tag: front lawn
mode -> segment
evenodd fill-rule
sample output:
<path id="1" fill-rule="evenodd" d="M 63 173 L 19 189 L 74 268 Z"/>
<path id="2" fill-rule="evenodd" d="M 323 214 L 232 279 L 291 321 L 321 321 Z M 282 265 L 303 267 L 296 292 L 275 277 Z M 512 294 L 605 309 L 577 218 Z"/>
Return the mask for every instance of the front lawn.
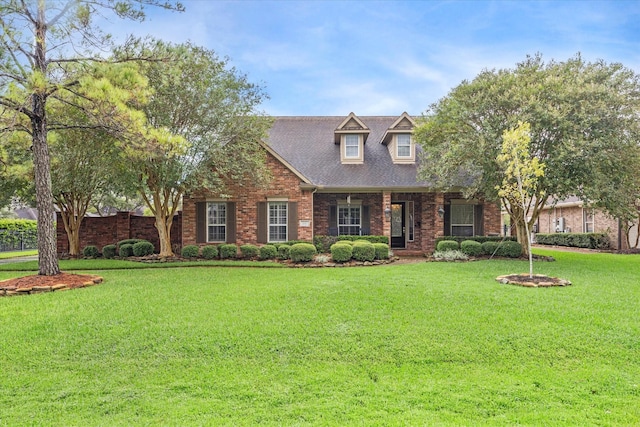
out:
<path id="1" fill-rule="evenodd" d="M 536 262 L 534 272 L 567 278 L 574 284 L 565 288 L 522 288 L 494 282 L 497 275 L 528 271 L 528 262 L 495 260 L 464 263 L 425 263 L 358 268 L 294 269 L 236 268 L 220 267 L 91 271 L 104 277 L 102 285 L 71 291 L 0 299 L 0 425 L 449 425 L 636 425 L 640 423 L 640 279 L 637 256 L 539 251 L 556 256 L 557 262 Z M 25 274 L 0 270 L 0 280 Z"/>

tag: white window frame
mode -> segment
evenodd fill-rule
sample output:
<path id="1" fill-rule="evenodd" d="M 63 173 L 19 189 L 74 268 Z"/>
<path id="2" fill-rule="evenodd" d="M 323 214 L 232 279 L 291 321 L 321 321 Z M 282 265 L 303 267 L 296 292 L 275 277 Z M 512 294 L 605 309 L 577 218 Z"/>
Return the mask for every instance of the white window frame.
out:
<path id="1" fill-rule="evenodd" d="M 207 202 L 207 242 L 226 242 L 227 234 L 228 205 L 226 202 L 213 201 L 215 202 Z M 210 209 L 214 206 L 212 205 L 217 205 L 224 208 L 224 221 L 221 221 L 219 217 L 212 220 Z M 213 227 L 223 228 L 223 239 L 218 239 L 212 238 L 212 229 Z M 218 231 L 218 238 L 220 234 Z"/>
<path id="2" fill-rule="evenodd" d="M 595 211 L 592 209 L 583 209 L 583 229 L 585 233 L 593 233 L 595 230 Z M 589 228 L 589 224 L 590 226 L 590 231 Z M 589 218 L 591 219 L 589 222 Z"/>
<path id="3" fill-rule="evenodd" d="M 339 204 L 337 212 L 337 221 L 338 235 L 360 235 L 362 231 L 362 206 L 359 204 Z M 341 231 L 346 230 L 354 231 L 357 227 L 357 233 L 346 233 Z M 345 208 L 347 212 L 345 217 L 344 213 Z M 355 210 L 357 210 L 357 214 L 353 215 Z"/>
<path id="4" fill-rule="evenodd" d="M 267 212 L 268 242 L 283 242 L 287 241 L 288 233 L 288 218 L 289 214 L 288 209 L 288 202 L 284 201 L 270 201 L 267 205 Z M 279 214 L 281 210 L 284 210 L 284 223 L 282 218 Z M 272 216 L 272 207 L 276 212 L 275 216 Z"/>
<path id="5" fill-rule="evenodd" d="M 404 159 L 412 158 L 412 150 L 411 135 L 407 133 L 408 134 L 396 134 L 396 157 Z M 401 154 L 400 149 L 405 147 L 408 151 L 407 155 Z M 402 140 L 402 145 L 401 143 Z"/>
<path id="6" fill-rule="evenodd" d="M 357 134 L 346 134 L 344 137 L 344 159 L 360 159 L 360 136 Z M 353 155 L 349 154 L 349 148 L 355 148 L 357 154 Z"/>
<path id="7" fill-rule="evenodd" d="M 450 219 L 451 235 L 456 236 L 475 236 L 475 205 L 471 204 L 465 204 L 461 203 L 455 204 L 452 203 L 450 206 Z M 464 223 L 460 222 L 458 223 L 454 222 L 454 209 L 463 207 L 471 209 L 471 223 Z M 471 227 L 471 234 L 458 234 L 454 233 L 454 227 L 460 227 L 458 228 L 467 227 Z"/>

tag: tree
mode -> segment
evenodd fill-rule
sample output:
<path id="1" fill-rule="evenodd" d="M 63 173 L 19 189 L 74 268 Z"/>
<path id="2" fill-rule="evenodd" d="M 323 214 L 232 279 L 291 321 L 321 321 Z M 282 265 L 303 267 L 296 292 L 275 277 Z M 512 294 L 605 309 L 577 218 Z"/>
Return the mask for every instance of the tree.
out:
<path id="1" fill-rule="evenodd" d="M 67 63 L 85 64 L 102 63 L 103 59 L 95 56 L 94 52 L 109 42 L 109 38 L 101 33 L 91 19 L 100 10 L 110 10 L 120 17 L 138 20 L 144 19 L 144 5 L 154 5 L 181 10 L 182 4 L 161 3 L 155 0 L 98 0 L 90 1 L 70 0 L 61 2 L 41 0 L 32 1 L 6 0 L 0 7 L 0 103 L 3 109 L 0 119 L 4 122 L 0 128 L 5 132 L 27 132 L 33 141 L 31 147 L 33 158 L 36 202 L 39 213 L 38 230 L 39 275 L 54 275 L 60 272 L 57 259 L 53 201 L 51 188 L 50 157 L 47 136 L 50 129 L 69 127 L 74 124 L 49 122 L 47 106 L 48 101 L 62 95 L 71 99 L 87 100 L 91 94 L 82 92 L 84 87 L 75 72 L 70 77 L 62 65 Z"/>
<path id="2" fill-rule="evenodd" d="M 621 195 L 640 184 L 637 176 L 640 128 L 637 118 L 640 104 L 640 83 L 637 75 L 620 64 L 608 64 L 602 61 L 590 63 L 584 61 L 579 55 L 566 61 L 544 63 L 541 55 L 528 58 L 513 69 L 483 71 L 472 82 L 464 81 L 445 97 L 432 105 L 415 130 L 416 141 L 423 147 L 420 176 L 438 188 L 446 190 L 462 190 L 466 197 L 478 197 L 499 202 L 498 190 L 504 178 L 503 168 L 498 164 L 503 132 L 516 126 L 519 121 L 530 123 L 531 153 L 546 165 L 544 176 L 539 177 L 538 188 L 545 195 L 535 199 L 530 209 L 530 219 L 525 227 L 524 218 L 514 218 L 520 243 L 524 245 L 525 229 L 535 223 L 543 206 L 553 198 L 561 199 L 573 195 L 611 209 L 617 203 L 626 203 Z M 625 186 L 616 186 L 616 182 L 623 182 Z"/>
<path id="3" fill-rule="evenodd" d="M 118 53 L 125 56 L 139 55 L 166 58 L 160 62 L 145 62 L 140 65 L 154 93 L 150 100 L 143 108 L 150 128 L 155 131 L 137 140 L 127 143 L 124 150 L 130 173 L 129 181 L 143 199 L 155 217 L 160 243 L 160 256 L 173 256 L 170 233 L 174 215 L 179 207 L 184 194 L 201 188 L 214 194 L 223 191 L 225 179 L 237 182 L 248 180 L 257 185 L 265 184 L 269 177 L 266 167 L 266 155 L 260 144 L 272 122 L 255 110 L 265 97 L 261 88 L 248 82 L 246 77 L 228 66 L 227 59 L 219 59 L 213 51 L 188 44 L 174 45 L 156 41 L 152 43 L 140 42 L 133 54 L 125 50 Z"/>
<path id="4" fill-rule="evenodd" d="M 525 240 L 527 244 L 527 253 L 529 257 L 530 271 L 530 277 L 533 277 L 533 261 L 531 249 L 531 235 L 528 218 L 529 212 L 534 204 L 536 199 L 544 197 L 544 192 L 538 189 L 539 178 L 544 175 L 544 164 L 540 163 L 539 159 L 530 153 L 530 123 L 519 123 L 517 128 L 506 130 L 503 134 L 501 154 L 497 158 L 498 164 L 502 166 L 504 177 L 502 183 L 498 188 L 498 194 L 511 218 L 515 218 L 517 222 L 524 224 L 525 239 L 518 235 L 518 240 Z"/>

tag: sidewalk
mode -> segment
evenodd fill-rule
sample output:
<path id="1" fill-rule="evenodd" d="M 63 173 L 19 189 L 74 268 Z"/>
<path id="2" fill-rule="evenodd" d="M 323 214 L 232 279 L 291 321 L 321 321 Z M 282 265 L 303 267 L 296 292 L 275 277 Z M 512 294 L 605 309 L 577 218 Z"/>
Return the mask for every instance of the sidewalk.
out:
<path id="1" fill-rule="evenodd" d="M 33 255 L 29 256 L 20 256 L 11 258 L 1 259 L 0 260 L 0 264 L 4 264 L 15 263 L 20 262 L 37 260 L 38 259 L 38 255 Z"/>

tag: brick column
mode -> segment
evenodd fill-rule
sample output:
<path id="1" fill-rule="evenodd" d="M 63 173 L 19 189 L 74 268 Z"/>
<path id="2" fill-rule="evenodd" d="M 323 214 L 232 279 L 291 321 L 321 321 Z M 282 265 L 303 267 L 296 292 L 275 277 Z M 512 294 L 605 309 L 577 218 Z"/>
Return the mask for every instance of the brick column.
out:
<path id="1" fill-rule="evenodd" d="M 116 231 L 117 241 L 119 241 L 131 238 L 130 231 L 131 225 L 130 216 L 131 216 L 130 212 L 116 212 Z"/>
<path id="2" fill-rule="evenodd" d="M 387 209 L 391 209 L 391 192 L 384 191 L 382 194 L 382 209 L 383 217 L 382 215 L 383 221 L 383 235 L 388 237 L 389 241 L 389 246 L 391 243 L 391 221 L 386 219 L 385 210 Z"/>

